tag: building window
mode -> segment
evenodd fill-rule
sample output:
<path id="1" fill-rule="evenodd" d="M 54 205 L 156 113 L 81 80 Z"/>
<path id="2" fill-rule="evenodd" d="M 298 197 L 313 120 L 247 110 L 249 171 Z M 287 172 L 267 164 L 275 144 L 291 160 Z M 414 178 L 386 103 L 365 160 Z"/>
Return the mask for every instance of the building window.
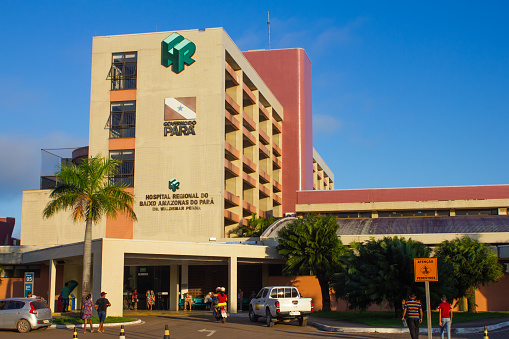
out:
<path id="1" fill-rule="evenodd" d="M 436 215 L 435 210 L 420 210 L 414 211 L 410 210 L 408 211 L 381 211 L 377 214 L 381 218 L 385 218 L 392 217 L 390 218 L 409 217 L 423 217 L 427 216 L 428 217 L 432 216 L 434 217 Z"/>
<path id="2" fill-rule="evenodd" d="M 114 151 L 110 151 L 110 158 L 121 161 L 119 165 L 118 170 L 114 177 L 110 179 L 112 179 L 116 186 L 134 187 L 134 150 L 116 150 Z"/>
<path id="3" fill-rule="evenodd" d="M 135 128 L 136 106 L 136 101 L 127 101 L 125 102 L 111 102 L 110 107 L 110 138 L 131 138 L 135 137 Z"/>
<path id="4" fill-rule="evenodd" d="M 456 210 L 456 216 L 470 216 L 489 215 L 498 215 L 498 209 L 485 209 L 481 210 L 475 209 L 470 209 L 466 210 Z"/>
<path id="5" fill-rule="evenodd" d="M 136 89 L 137 65 L 137 52 L 125 52 L 121 53 L 112 53 L 112 65 L 109 74 L 108 79 L 111 79 L 111 90 L 115 90 Z"/>
<path id="6" fill-rule="evenodd" d="M 30 272 L 34 273 L 34 278 L 40 278 L 40 274 L 41 266 L 39 265 L 4 265 L 2 270 L 0 272 L 0 278 L 23 278 L 26 272 Z"/>

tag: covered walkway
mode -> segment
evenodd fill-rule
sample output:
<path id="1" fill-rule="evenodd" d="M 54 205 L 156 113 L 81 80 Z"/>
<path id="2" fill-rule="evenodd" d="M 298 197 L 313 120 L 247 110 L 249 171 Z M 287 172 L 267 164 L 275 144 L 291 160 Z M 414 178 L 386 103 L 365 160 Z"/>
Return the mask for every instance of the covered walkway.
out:
<path id="1" fill-rule="evenodd" d="M 228 295 L 237 296 L 238 264 L 261 264 L 282 262 L 275 248 L 261 245 L 250 245 L 239 243 L 199 243 L 137 240 L 107 239 L 95 239 L 92 244 L 93 265 L 92 292 L 95 301 L 102 291 L 108 292 L 107 297 L 112 305 L 107 312 L 109 316 L 123 316 L 124 267 L 131 266 L 164 266 L 169 267 L 169 281 L 167 285 L 169 311 L 178 311 L 179 295 L 187 292 L 188 286 L 188 271 L 189 265 L 227 265 L 228 276 L 223 278 L 227 281 Z M 55 300 L 56 290 L 57 264 L 64 264 L 63 281 L 73 279 L 81 282 L 83 242 L 59 246 L 23 253 L 23 263 L 49 263 L 49 300 Z M 237 313 L 237 298 L 229 297 L 229 313 Z M 81 291 L 79 286 L 75 292 L 78 299 L 77 305 L 81 304 Z M 54 303 L 50 303 L 50 307 L 54 308 Z"/>

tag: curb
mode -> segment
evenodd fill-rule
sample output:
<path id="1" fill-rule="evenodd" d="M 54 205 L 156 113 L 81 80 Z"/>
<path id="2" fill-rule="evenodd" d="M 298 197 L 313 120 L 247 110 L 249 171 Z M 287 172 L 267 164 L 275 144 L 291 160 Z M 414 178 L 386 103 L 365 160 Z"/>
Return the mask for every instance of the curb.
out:
<path id="1" fill-rule="evenodd" d="M 309 324 L 315 327 L 320 330 L 330 332 L 355 333 L 397 333 L 395 334 L 407 333 L 409 332 L 408 328 L 388 328 L 366 327 L 337 327 L 325 325 L 314 321 L 310 321 Z M 484 326 L 479 327 L 451 328 L 451 333 L 463 334 L 480 333 L 484 332 Z M 487 325 L 486 328 L 490 331 L 496 330 L 505 327 L 509 326 L 509 321 L 508 321 L 497 324 L 491 325 Z M 427 328 L 420 328 L 419 331 L 420 334 L 427 334 L 428 332 Z M 440 332 L 440 328 L 432 328 L 432 333 L 439 334 Z"/>
<path id="2" fill-rule="evenodd" d="M 145 323 L 140 319 L 134 321 L 122 323 L 104 323 L 103 326 L 106 327 L 112 327 L 124 325 L 129 325 L 140 324 Z M 74 327 L 79 328 L 83 328 L 84 324 L 68 325 L 63 325 L 60 324 L 56 325 L 52 325 L 48 327 L 50 328 L 63 329 L 73 329 Z M 93 324 L 93 328 L 98 328 L 100 324 Z M 87 324 L 87 327 L 91 326 Z"/>

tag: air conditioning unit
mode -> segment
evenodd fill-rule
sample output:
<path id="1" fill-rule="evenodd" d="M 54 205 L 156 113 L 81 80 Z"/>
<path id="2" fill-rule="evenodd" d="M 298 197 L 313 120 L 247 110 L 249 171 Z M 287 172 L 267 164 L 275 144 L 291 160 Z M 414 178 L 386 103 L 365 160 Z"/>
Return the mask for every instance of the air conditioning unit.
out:
<path id="1" fill-rule="evenodd" d="M 285 215 L 283 216 L 288 217 L 296 217 L 297 216 L 296 213 L 285 213 Z"/>

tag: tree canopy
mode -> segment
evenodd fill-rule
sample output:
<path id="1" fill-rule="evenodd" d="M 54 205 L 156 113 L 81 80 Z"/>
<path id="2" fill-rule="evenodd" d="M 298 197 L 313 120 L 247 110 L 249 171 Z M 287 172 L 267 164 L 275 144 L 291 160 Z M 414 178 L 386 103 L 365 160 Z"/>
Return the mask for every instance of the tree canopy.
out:
<path id="1" fill-rule="evenodd" d="M 371 239 L 362 243 L 351 243 L 352 251 L 347 253 L 342 259 L 342 264 L 339 271 L 334 277 L 332 285 L 337 298 L 344 299 L 349 304 L 349 308 L 354 309 L 366 310 L 371 304 L 377 304 L 381 306 L 388 303 L 399 315 L 402 311 L 402 300 L 408 297 L 412 291 L 420 298 L 424 300 L 425 296 L 424 283 L 415 283 L 414 272 L 414 258 L 427 258 L 431 256 L 432 250 L 421 242 L 401 237 L 386 237 L 378 240 Z M 441 294 L 451 295 L 455 292 L 451 288 L 450 278 L 444 278 L 435 283 L 431 283 L 432 289 L 431 296 L 432 304 L 438 304 Z M 443 276 L 447 269 L 447 264 L 439 259 L 439 276 Z"/>
<path id="2" fill-rule="evenodd" d="M 273 223 L 278 219 L 272 218 L 267 219 L 263 217 L 257 217 L 257 213 L 252 213 L 252 218 L 247 220 L 247 225 L 241 225 L 238 229 L 243 237 L 258 237 Z"/>
<path id="3" fill-rule="evenodd" d="M 279 242 L 278 248 L 279 252 L 286 260 L 283 270 L 283 274 L 291 276 L 314 274 L 317 278 L 321 289 L 323 310 L 328 311 L 330 308 L 329 284 L 333 275 L 337 270 L 339 259 L 347 249 L 343 246 L 341 241 L 337 235 L 338 225 L 335 217 L 317 214 L 309 214 L 288 224 L 286 228 L 281 229 L 278 234 Z"/>
<path id="4" fill-rule="evenodd" d="M 456 290 L 456 298 L 463 297 L 467 297 L 468 303 L 468 309 L 471 313 L 476 311 L 475 298 L 475 290 L 488 283 L 497 282 L 503 275 L 503 269 L 502 265 L 498 263 L 498 255 L 491 249 L 489 244 L 480 243 L 480 242 L 467 236 L 450 241 L 446 240 L 439 245 L 437 249 L 437 255 L 441 257 L 448 263 L 452 265 L 453 269 L 449 273 L 455 281 L 454 286 Z"/>
<path id="5" fill-rule="evenodd" d="M 120 211 L 136 221 L 136 216 L 132 208 L 134 201 L 134 196 L 123 187 L 116 186 L 111 179 L 117 171 L 120 164 L 118 160 L 106 159 L 98 156 L 85 159 L 78 165 L 62 165 L 56 174 L 57 180 L 57 186 L 49 193 L 50 200 L 43 211 L 43 218 L 49 218 L 61 211 L 71 210 L 71 219 L 75 222 L 85 221 L 84 253 L 83 258 L 83 273 L 82 290 L 83 300 L 90 291 L 91 259 L 92 224 L 97 222 L 104 216 L 115 218 Z"/>

